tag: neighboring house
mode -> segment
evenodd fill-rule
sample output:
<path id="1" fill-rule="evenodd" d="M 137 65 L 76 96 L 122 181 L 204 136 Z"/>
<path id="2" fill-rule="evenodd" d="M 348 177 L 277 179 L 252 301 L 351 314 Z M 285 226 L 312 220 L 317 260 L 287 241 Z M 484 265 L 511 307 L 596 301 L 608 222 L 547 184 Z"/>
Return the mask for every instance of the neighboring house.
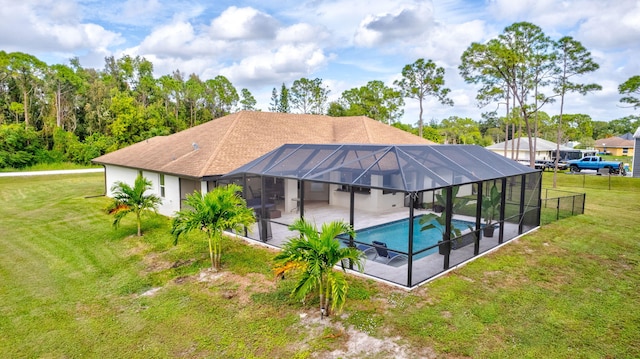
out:
<path id="1" fill-rule="evenodd" d="M 363 116 L 353 117 L 335 117 L 315 115 L 241 111 L 168 136 L 158 136 L 96 158 L 93 162 L 105 166 L 105 194 L 111 197 L 111 186 L 118 181 L 133 184 L 136 176 L 140 173 L 153 182 L 153 191 L 162 198 L 159 213 L 170 216 L 181 209 L 181 204 L 188 194 L 197 191 L 206 192 L 214 188 L 219 177 L 285 144 L 418 144 L 423 145 L 431 142 L 409 133 Z M 258 182 L 255 187 L 261 187 Z"/>
<path id="2" fill-rule="evenodd" d="M 521 137 L 506 141 L 506 155 L 505 152 L 505 142 L 498 143 L 485 147 L 487 149 L 500 155 L 520 161 L 530 161 L 530 155 L 529 142 L 527 137 Z M 539 138 L 533 138 L 535 145 L 535 160 L 551 160 L 555 159 L 555 155 L 557 148 L 557 144 L 553 142 Z M 582 152 L 579 150 L 560 145 L 560 158 L 563 160 L 574 159 L 578 159 L 582 157 Z"/>
<path id="3" fill-rule="evenodd" d="M 610 154 L 616 156 L 634 156 L 634 143 L 633 136 L 628 136 L 628 134 L 618 137 L 611 137 L 603 139 L 599 139 L 595 141 L 594 147 L 601 153 Z"/>

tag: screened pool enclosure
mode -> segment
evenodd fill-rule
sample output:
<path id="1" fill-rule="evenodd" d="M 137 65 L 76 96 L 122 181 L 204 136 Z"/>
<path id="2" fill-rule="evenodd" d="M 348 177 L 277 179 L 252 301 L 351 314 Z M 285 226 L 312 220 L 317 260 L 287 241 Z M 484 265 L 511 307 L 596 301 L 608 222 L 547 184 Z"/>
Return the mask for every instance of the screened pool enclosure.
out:
<path id="1" fill-rule="evenodd" d="M 539 226 L 540 210 L 541 172 L 474 145 L 372 145 L 350 144 L 288 144 L 280 147 L 220 178 L 217 185 L 233 182 L 241 184 L 248 205 L 255 209 L 259 222 L 244 234 L 249 238 L 280 247 L 291 237 L 297 234 L 287 228 L 296 219 L 302 217 L 321 226 L 325 221 L 344 220 L 356 229 L 356 237 L 341 236 L 342 245 L 358 247 L 366 255 L 365 274 L 408 287 L 413 287 L 451 268 Z"/>

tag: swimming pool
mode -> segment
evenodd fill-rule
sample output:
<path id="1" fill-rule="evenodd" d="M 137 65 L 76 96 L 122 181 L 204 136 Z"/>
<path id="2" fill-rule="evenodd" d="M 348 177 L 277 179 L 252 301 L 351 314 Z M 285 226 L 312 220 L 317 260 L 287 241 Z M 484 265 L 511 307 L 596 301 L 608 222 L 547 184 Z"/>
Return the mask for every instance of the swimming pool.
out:
<path id="1" fill-rule="evenodd" d="M 374 241 L 384 242 L 390 250 L 406 253 L 408 253 L 409 219 L 404 219 L 358 230 L 357 229 L 355 240 L 360 243 L 370 244 Z M 442 232 L 437 229 L 433 229 L 425 231 L 420 231 L 421 226 L 419 223 L 421 216 L 414 217 L 414 241 L 413 249 L 414 253 L 435 245 L 442 239 Z M 451 224 L 456 228 L 462 231 L 471 227 L 475 227 L 475 223 L 471 222 L 453 219 Z M 436 252 L 438 248 L 436 247 L 421 253 L 417 257 L 422 257 Z M 438 223 L 434 221 L 434 226 L 441 227 Z"/>

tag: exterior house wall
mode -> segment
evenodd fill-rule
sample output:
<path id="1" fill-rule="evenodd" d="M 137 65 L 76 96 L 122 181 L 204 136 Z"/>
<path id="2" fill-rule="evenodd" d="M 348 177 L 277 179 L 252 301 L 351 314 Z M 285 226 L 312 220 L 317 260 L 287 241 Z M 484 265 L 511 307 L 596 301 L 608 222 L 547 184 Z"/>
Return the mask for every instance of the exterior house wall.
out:
<path id="1" fill-rule="evenodd" d="M 605 151 L 609 153 L 614 156 L 633 156 L 634 154 L 634 147 L 632 146 L 627 147 L 623 147 L 595 146 L 595 147 L 599 153 L 605 152 Z M 626 148 L 627 149 L 626 154 L 624 150 L 624 149 Z"/>
<path id="2" fill-rule="evenodd" d="M 164 176 L 165 190 L 165 195 L 161 197 L 160 180 L 160 174 L 155 172 L 142 171 L 143 176 L 152 182 L 152 189 L 147 192 L 155 194 L 161 198 L 162 202 L 158 209 L 159 213 L 166 216 L 171 216 L 180 209 L 180 196 L 179 177 L 167 175 Z M 135 169 L 110 165 L 105 165 L 105 174 L 106 196 L 113 197 L 111 189 L 116 182 L 123 182 L 133 186 L 140 170 Z"/>
<path id="3" fill-rule="evenodd" d="M 163 198 L 161 195 L 162 203 L 159 207 L 159 213 L 166 216 L 173 216 L 176 212 L 180 210 L 180 196 L 179 177 L 167 175 L 164 175 L 165 191 L 165 195 Z M 160 174 L 156 174 L 158 180 L 156 185 L 158 197 L 161 194 L 160 189 L 160 182 L 159 180 Z"/>
<path id="4" fill-rule="evenodd" d="M 113 197 L 113 193 L 110 189 L 118 182 L 123 182 L 133 186 L 136 178 L 140 170 L 110 165 L 105 165 L 105 183 L 106 189 L 105 194 L 109 197 Z"/>
<path id="5" fill-rule="evenodd" d="M 404 196 L 402 192 L 392 193 L 385 193 L 381 190 L 372 188 L 370 194 L 358 193 L 356 192 L 354 196 L 354 209 L 368 211 L 383 211 L 392 208 L 404 207 Z M 340 190 L 340 186 L 335 184 L 330 184 L 330 204 L 346 208 L 350 208 L 350 192 Z M 383 179 L 381 176 L 374 176 L 371 177 L 372 185 L 381 187 Z"/>

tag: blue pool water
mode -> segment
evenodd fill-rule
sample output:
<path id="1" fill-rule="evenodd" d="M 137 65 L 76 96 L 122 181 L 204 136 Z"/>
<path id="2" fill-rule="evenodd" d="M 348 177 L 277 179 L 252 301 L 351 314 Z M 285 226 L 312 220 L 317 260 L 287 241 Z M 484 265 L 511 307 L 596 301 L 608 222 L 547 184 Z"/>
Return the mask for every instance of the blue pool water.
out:
<path id="1" fill-rule="evenodd" d="M 374 241 L 386 242 L 388 249 L 400 252 L 408 253 L 409 218 L 363 229 L 356 231 L 356 235 L 355 240 L 360 243 L 370 244 Z M 413 247 L 414 253 L 437 244 L 442 238 L 442 232 L 436 228 L 424 231 L 420 231 L 421 225 L 419 224 L 420 216 L 414 218 L 414 243 Z M 453 219 L 451 224 L 462 231 L 471 227 L 475 227 L 475 223 Z M 425 256 L 437 251 L 437 246 L 428 251 L 420 253 L 419 257 Z M 435 226 L 440 227 L 438 223 L 434 221 Z"/>

